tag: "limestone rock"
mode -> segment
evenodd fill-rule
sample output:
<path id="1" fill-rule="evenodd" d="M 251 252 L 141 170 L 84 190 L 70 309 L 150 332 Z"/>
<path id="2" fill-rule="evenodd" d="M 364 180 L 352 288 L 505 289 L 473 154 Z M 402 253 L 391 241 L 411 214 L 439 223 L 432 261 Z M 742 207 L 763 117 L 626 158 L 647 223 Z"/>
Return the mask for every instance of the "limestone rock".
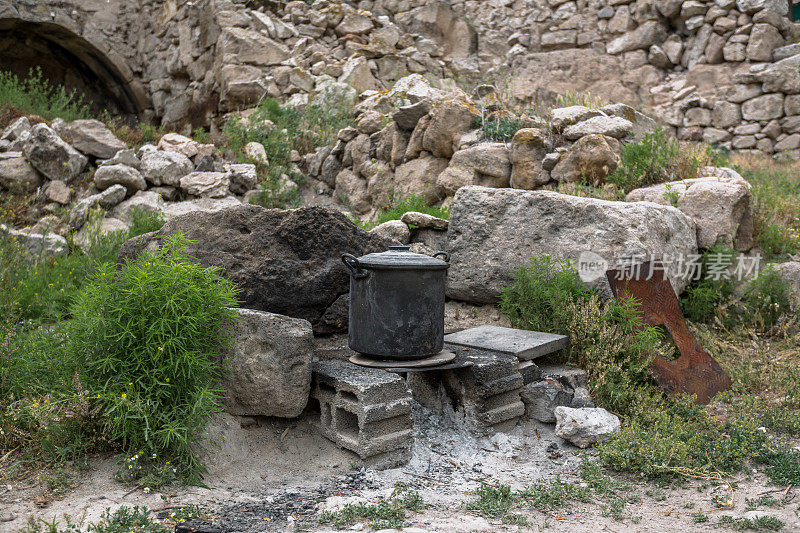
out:
<path id="1" fill-rule="evenodd" d="M 225 172 L 191 172 L 180 179 L 180 188 L 190 196 L 200 196 L 210 198 L 222 198 L 230 194 L 230 179 Z"/>
<path id="2" fill-rule="evenodd" d="M 640 25 L 635 29 L 609 42 L 606 48 L 608 54 L 616 55 L 621 53 L 639 49 L 649 49 L 650 46 L 662 42 L 666 36 L 666 30 L 662 22 L 650 20 Z"/>
<path id="3" fill-rule="evenodd" d="M 768 9 L 779 15 L 784 15 L 788 14 L 788 4 L 782 0 L 736 0 L 736 8 L 743 13 L 753 14 L 764 9 Z"/>
<path id="4" fill-rule="evenodd" d="M 24 143 L 23 154 L 29 163 L 50 180 L 70 181 L 80 174 L 86 166 L 88 159 L 60 138 L 55 131 L 43 123 L 32 126 L 30 136 Z"/>
<path id="5" fill-rule="evenodd" d="M 270 164 L 267 157 L 265 146 L 258 142 L 253 141 L 246 144 L 244 148 L 244 153 L 250 160 L 266 165 Z"/>
<path id="6" fill-rule="evenodd" d="M 56 132 L 77 150 L 82 153 L 103 159 L 111 158 L 119 151 L 127 148 L 126 144 L 118 138 L 100 121 L 92 119 L 78 120 L 68 123 L 61 123 Z"/>
<path id="7" fill-rule="evenodd" d="M 120 231 L 128 231 L 129 225 L 117 219 L 111 218 L 102 218 L 97 224 L 87 223 L 74 235 L 73 242 L 82 250 L 87 251 L 92 244 L 93 239 L 97 237 Z"/>
<path id="8" fill-rule="evenodd" d="M 368 232 L 371 234 L 376 235 L 386 240 L 387 241 L 396 242 L 402 245 L 408 244 L 411 237 L 411 233 L 407 224 L 399 220 L 390 220 L 379 225 Z"/>
<path id="9" fill-rule="evenodd" d="M 417 229 L 422 229 L 447 230 L 449 224 L 447 220 L 423 213 L 417 212 L 406 212 L 401 216 L 401 221 L 409 226 L 413 226 Z"/>
<path id="10" fill-rule="evenodd" d="M 117 205 L 111 212 L 111 216 L 124 222 L 128 223 L 132 223 L 132 212 L 136 210 L 152 213 L 159 213 L 163 211 L 166 203 L 159 193 L 150 190 L 145 191 L 140 191 L 136 193 L 131 197 Z"/>
<path id="11" fill-rule="evenodd" d="M 564 137 L 570 140 L 576 140 L 585 135 L 594 134 L 599 134 L 619 139 L 623 138 L 630 134 L 633 130 L 633 123 L 623 118 L 614 116 L 596 116 L 566 127 L 563 132 Z"/>
<path id="12" fill-rule="evenodd" d="M 433 104 L 430 112 L 431 118 L 422 139 L 422 148 L 428 151 L 436 157 L 448 158 L 453 156 L 462 135 L 471 129 L 474 119 L 480 116 L 478 109 L 466 99 L 452 96 Z"/>
<path id="13" fill-rule="evenodd" d="M 100 166 L 95 172 L 93 181 L 96 187 L 100 190 L 104 190 L 114 185 L 118 184 L 122 185 L 126 188 L 128 195 L 132 195 L 139 191 L 146 189 L 146 181 L 139 171 L 132 167 L 122 164 Z"/>
<path id="14" fill-rule="evenodd" d="M 69 226 L 74 229 L 78 229 L 82 228 L 88 218 L 90 210 L 99 207 L 107 210 L 113 208 L 124 200 L 126 195 L 126 189 L 121 185 L 113 185 L 101 193 L 87 197 L 76 204 L 70 211 Z"/>
<path id="15" fill-rule="evenodd" d="M 622 118 L 631 122 L 633 126 L 630 133 L 633 141 L 640 141 L 646 134 L 651 132 L 656 129 L 657 125 L 655 120 L 635 109 L 623 103 L 611 104 L 601 107 L 600 110 L 607 115 Z"/>
<path id="16" fill-rule="evenodd" d="M 191 213 L 215 213 L 242 205 L 242 202 L 236 198 L 231 196 L 227 196 L 222 198 L 213 198 L 203 197 L 191 200 L 165 203 L 161 211 L 167 220 L 170 220 Z"/>
<path id="17" fill-rule="evenodd" d="M 618 156 L 610 143 L 618 143 L 614 139 L 599 135 L 592 134 L 583 136 L 566 151 L 550 174 L 552 179 L 562 182 L 572 182 L 587 180 L 597 185 L 604 183 L 606 177 L 618 167 Z"/>
<path id="18" fill-rule="evenodd" d="M 512 139 L 511 148 L 512 171 L 510 185 L 517 189 L 534 189 L 548 182 L 550 178 L 549 173 L 542 167 L 542 162 L 548 151 L 547 135 L 543 130 L 536 128 L 524 128 L 517 131 Z"/>
<path id="19" fill-rule="evenodd" d="M 576 263 L 581 253 L 592 251 L 612 265 L 628 256 L 639 255 L 658 259 L 667 254 L 689 254 L 697 252 L 696 230 L 693 222 L 676 208 L 651 204 L 617 202 L 571 196 L 549 191 L 527 191 L 466 186 L 458 191 L 451 207 L 447 249 L 452 256 L 448 277 L 447 293 L 450 298 L 479 303 L 496 302 L 504 287 L 511 282 L 515 270 L 536 255 L 548 254 L 557 259 L 570 259 Z M 603 272 L 586 283 L 606 294 L 611 295 Z M 671 281 L 678 294 L 688 284 L 688 280 L 672 276 Z"/>
<path id="20" fill-rule="evenodd" d="M 578 105 L 552 109 L 550 113 L 551 124 L 553 128 L 560 131 L 565 127 L 588 119 L 594 117 L 604 115 L 602 111 Z"/>
<path id="21" fill-rule="evenodd" d="M 752 28 L 746 50 L 747 58 L 751 61 L 772 61 L 773 55 L 773 50 L 784 45 L 784 40 L 777 28 L 770 24 L 761 24 L 755 24 Z"/>
<path id="22" fill-rule="evenodd" d="M 22 193 L 26 194 L 34 191 L 44 183 L 41 175 L 23 156 L 22 152 L 6 152 L 0 154 L 0 188 L 4 188 L 14 193 Z"/>
<path id="23" fill-rule="evenodd" d="M 758 121 L 779 118 L 783 115 L 783 109 L 784 97 L 782 94 L 774 93 L 772 94 L 767 94 L 754 98 L 743 103 L 741 108 L 742 116 L 745 120 Z"/>
<path id="24" fill-rule="evenodd" d="M 786 283 L 788 287 L 788 295 L 793 309 L 800 310 L 800 261 L 790 261 L 774 265 L 774 269 L 778 274 Z"/>
<path id="25" fill-rule="evenodd" d="M 337 199 L 349 207 L 357 214 L 366 214 L 371 210 L 372 204 L 372 199 L 367 186 L 367 181 L 358 177 L 350 169 L 342 169 L 336 176 L 334 195 Z"/>
<path id="26" fill-rule="evenodd" d="M 310 390 L 314 349 L 312 328 L 309 321 L 251 309 L 235 309 L 236 321 L 231 332 L 234 339 L 233 345 L 226 355 L 226 371 L 222 379 L 222 387 L 226 392 L 225 411 L 231 414 L 243 416 L 271 416 L 289 418 L 299 416 L 307 404 Z"/>
<path id="27" fill-rule="evenodd" d="M 195 212 L 170 220 L 157 232 L 129 240 L 122 246 L 120 260 L 130 259 L 152 244 L 157 244 L 166 235 L 172 234 L 179 228 L 190 238 L 194 255 L 202 265 L 222 267 L 223 274 L 241 289 L 239 296 L 243 307 L 307 319 L 314 326 L 327 309 L 340 297 L 349 291 L 349 273 L 341 261 L 341 255 L 346 252 L 357 256 L 386 250 L 387 244 L 383 239 L 354 226 L 345 215 L 333 209 L 310 207 L 288 210 L 266 209 L 253 205 L 242 205 L 211 213 Z"/>
<path id="28" fill-rule="evenodd" d="M 45 195 L 48 200 L 63 205 L 69 204 L 71 196 L 71 190 L 64 182 L 58 181 L 51 181 L 47 186 L 45 190 Z"/>
<path id="29" fill-rule="evenodd" d="M 246 192 L 255 188 L 258 182 L 258 177 L 255 164 L 230 164 L 225 167 L 228 172 L 230 183 L 230 191 L 236 194 L 245 194 Z"/>
<path id="30" fill-rule="evenodd" d="M 221 87 L 220 96 L 220 105 L 223 110 L 236 110 L 242 107 L 255 104 L 264 96 L 268 89 L 268 84 L 262 69 L 249 65 L 229 65 L 221 66 L 219 77 L 219 83 Z"/>
<path id="31" fill-rule="evenodd" d="M 222 28 L 217 46 L 222 58 L 223 63 L 228 64 L 244 63 L 259 66 L 271 66 L 278 65 L 290 57 L 290 51 L 284 44 L 277 42 L 261 33 L 250 29 L 231 27 Z"/>
<path id="32" fill-rule="evenodd" d="M 454 153 L 447 169 L 439 175 L 437 182 L 445 194 L 453 195 L 460 186 L 472 185 L 480 185 L 492 187 L 509 187 L 511 172 L 511 162 L 508 150 L 503 143 L 481 143 L 458 151 Z"/>
<path id="33" fill-rule="evenodd" d="M 17 119 L 4 129 L 0 135 L 0 141 L 6 141 L 11 142 L 26 138 L 30 135 L 31 125 L 27 117 L 24 116 Z"/>
<path id="34" fill-rule="evenodd" d="M 189 158 L 179 152 L 156 150 L 146 150 L 141 155 L 141 173 L 147 181 L 157 186 L 163 185 L 174 186 L 178 186 L 182 177 L 188 174 L 194 170 L 194 166 Z"/>
<path id="35" fill-rule="evenodd" d="M 438 183 L 438 179 L 448 165 L 448 160 L 427 155 L 407 162 L 397 167 L 389 186 L 404 196 L 415 195 L 422 196 L 430 205 L 444 198 L 442 190 Z"/>
<path id="36" fill-rule="evenodd" d="M 620 431 L 620 421 L 617 416 L 601 408 L 574 408 L 561 406 L 555 408 L 556 423 L 555 434 L 581 448 L 586 448 L 603 441 Z"/>
<path id="37" fill-rule="evenodd" d="M 693 220 L 697 228 L 697 244 L 700 249 L 708 249 L 717 244 L 733 246 L 739 251 L 748 251 L 753 245 L 752 197 L 750 184 L 732 169 L 708 167 L 704 171 L 708 176 L 656 185 L 631 191 L 626 197 L 626 201 L 632 202 L 645 201 L 668 205 L 677 196 L 677 208 Z"/>
<path id="38" fill-rule="evenodd" d="M 159 150 L 177 152 L 182 154 L 189 158 L 193 158 L 197 156 L 203 157 L 212 155 L 215 148 L 213 144 L 202 144 L 188 137 L 175 133 L 167 133 L 159 140 L 158 147 Z"/>
<path id="39" fill-rule="evenodd" d="M 41 259 L 56 256 L 66 255 L 68 252 L 68 245 L 66 239 L 59 235 L 53 233 L 39 234 L 16 230 L 0 223 L 0 235 L 5 234 L 12 240 L 18 243 L 24 255 L 26 260 L 35 263 Z"/>
<path id="40" fill-rule="evenodd" d="M 339 81 L 353 87 L 358 93 L 370 90 L 376 90 L 380 88 L 380 85 L 373 75 L 367 63 L 367 59 L 363 56 L 352 56 L 345 64 L 343 68 L 343 72 L 339 79 Z"/>

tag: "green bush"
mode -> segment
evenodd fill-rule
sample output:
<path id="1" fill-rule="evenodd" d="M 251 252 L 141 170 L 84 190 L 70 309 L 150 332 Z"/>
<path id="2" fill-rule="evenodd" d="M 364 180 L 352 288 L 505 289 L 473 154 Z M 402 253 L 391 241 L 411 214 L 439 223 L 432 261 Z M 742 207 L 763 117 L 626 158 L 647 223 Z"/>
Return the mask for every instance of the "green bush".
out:
<path id="1" fill-rule="evenodd" d="M 575 302 L 585 303 L 592 294 L 583 284 L 570 261 L 563 262 L 546 255 L 533 257 L 527 266 L 522 266 L 516 271 L 514 281 L 504 289 L 501 298 L 501 310 L 510 320 L 513 327 L 524 329 L 544 331 L 568 335 L 572 317 L 569 313 L 568 304 Z"/>
<path id="2" fill-rule="evenodd" d="M 710 275 L 709 266 L 719 257 L 722 264 L 732 264 L 737 253 L 729 247 L 715 247 L 704 252 L 701 256 L 699 278 L 687 287 L 684 295 L 680 300 L 682 311 L 687 318 L 695 322 L 708 322 L 712 320 L 719 307 L 728 302 L 733 292 L 734 287 L 730 278 Z"/>
<path id="3" fill-rule="evenodd" d="M 620 164 L 614 172 L 608 176 L 607 181 L 615 185 L 626 193 L 634 189 L 670 180 L 671 175 L 670 168 L 680 154 L 680 146 L 675 139 L 667 137 L 663 129 L 659 128 L 644 135 L 641 141 L 628 143 L 623 146 Z"/>
<path id="4" fill-rule="evenodd" d="M 88 108 L 83 101 L 83 97 L 77 94 L 75 90 L 69 92 L 62 86 L 51 85 L 43 76 L 41 69 L 39 67 L 30 70 L 27 78 L 21 80 L 14 74 L 9 71 L 0 72 L 0 105 L 12 106 L 22 113 L 38 115 L 47 120 L 61 118 L 67 121 L 90 118 Z"/>
<path id="5" fill-rule="evenodd" d="M 474 120 L 473 127 L 480 128 L 483 136 L 486 139 L 499 142 L 511 140 L 516 132 L 522 128 L 522 121 L 515 117 L 487 118 L 478 117 Z"/>
<path id="6" fill-rule="evenodd" d="M 234 285 L 219 276 L 216 269 L 201 268 L 189 254 L 188 242 L 181 234 L 165 238 L 159 252 L 146 252 L 117 269 L 108 264 L 100 266 L 92 281 L 82 289 L 71 308 L 73 320 L 69 323 L 67 353 L 70 358 L 86 365 L 82 372 L 95 401 L 109 421 L 109 438 L 120 443 L 125 451 L 159 459 L 170 457 L 183 469 L 188 482 L 199 483 L 203 469 L 193 447 L 210 416 L 219 409 L 220 395 L 213 387 L 221 351 L 228 340 L 226 331 L 235 317 L 230 307 L 236 305 Z"/>
<path id="7" fill-rule="evenodd" d="M 744 308 L 743 314 L 746 321 L 760 330 L 767 330 L 776 324 L 781 316 L 790 311 L 790 307 L 787 284 L 774 269 L 771 265 L 748 283 L 742 301 Z"/>

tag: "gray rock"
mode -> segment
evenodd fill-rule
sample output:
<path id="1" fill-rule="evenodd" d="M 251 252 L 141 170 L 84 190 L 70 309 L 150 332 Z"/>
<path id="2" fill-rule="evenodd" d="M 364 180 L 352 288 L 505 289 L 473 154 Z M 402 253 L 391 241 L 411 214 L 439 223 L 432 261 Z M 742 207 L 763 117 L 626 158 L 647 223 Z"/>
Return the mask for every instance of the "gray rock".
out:
<path id="1" fill-rule="evenodd" d="M 505 286 L 511 282 L 515 270 L 533 256 L 547 254 L 560 259 L 571 259 L 575 264 L 582 253 L 594 252 L 611 265 L 633 255 L 660 258 L 667 254 L 697 254 L 696 230 L 693 222 L 676 208 L 651 204 L 615 202 L 565 195 L 549 191 L 527 191 L 478 187 L 467 187 L 459 190 L 452 203 L 447 250 L 452 256 L 448 277 L 447 293 L 450 298 L 474 302 L 496 302 Z M 610 296 L 610 291 L 602 271 L 591 276 L 587 275 L 585 281 Z M 688 280 L 672 275 L 671 281 L 678 294 L 686 286 Z"/>
<path id="2" fill-rule="evenodd" d="M 768 9 L 779 15 L 788 15 L 788 3 L 782 0 L 736 0 L 736 6 L 739 11 L 749 14 L 753 14 L 764 9 Z"/>
<path id="3" fill-rule="evenodd" d="M 411 237 L 411 233 L 407 224 L 399 220 L 393 220 L 382 223 L 371 230 L 368 233 L 376 235 L 388 241 L 396 242 L 404 245 L 409 243 Z"/>
<path id="4" fill-rule="evenodd" d="M 86 223 L 91 209 L 98 207 L 108 210 L 121 203 L 126 198 L 126 190 L 124 186 L 120 185 L 113 185 L 101 193 L 87 197 L 76 204 L 70 211 L 69 226 L 74 229 L 80 229 Z"/>
<path id="5" fill-rule="evenodd" d="M 61 139 L 56 132 L 45 124 L 41 123 L 32 127 L 30 137 L 24 142 L 23 153 L 26 159 L 40 172 L 50 180 L 70 181 L 79 175 L 87 165 L 88 159 Z"/>
<path id="6" fill-rule="evenodd" d="M 664 25 L 660 22 L 651 20 L 643 23 L 634 30 L 609 42 L 606 48 L 607 53 L 614 55 L 638 49 L 649 49 L 650 46 L 662 42 L 666 36 L 666 30 Z"/>
<path id="7" fill-rule="evenodd" d="M 415 127 L 420 118 L 428 114 L 430 110 L 431 105 L 429 100 L 421 100 L 415 103 L 405 106 L 401 106 L 398 110 L 393 113 L 392 118 L 398 126 L 400 128 L 407 131 L 412 131 Z"/>
<path id="8" fill-rule="evenodd" d="M 256 187 L 258 181 L 258 177 L 255 164 L 232 164 L 225 166 L 228 172 L 230 183 L 230 191 L 236 194 L 243 194 Z"/>
<path id="9" fill-rule="evenodd" d="M 132 223 L 132 212 L 136 210 L 152 213 L 158 213 L 162 212 L 166 204 L 161 195 L 151 189 L 146 191 L 139 191 L 130 198 L 122 202 L 112 210 L 111 216 L 127 223 Z"/>
<path id="10" fill-rule="evenodd" d="M 575 182 L 585 180 L 596 185 L 603 184 L 607 176 L 617 169 L 619 157 L 612 146 L 619 143 L 612 138 L 603 135 L 591 134 L 582 137 L 564 152 L 559 161 L 550 173 L 552 179 L 561 182 Z"/>
<path id="11" fill-rule="evenodd" d="M 550 179 L 550 173 L 543 168 L 543 160 L 549 149 L 547 134 L 544 130 L 537 128 L 524 128 L 517 131 L 512 139 L 510 154 L 512 163 L 512 169 L 510 184 L 513 188 L 531 190 L 547 183 Z"/>
<path id="12" fill-rule="evenodd" d="M 588 376 L 586 371 L 580 368 L 568 365 L 542 364 L 540 367 L 543 378 L 547 378 L 555 380 L 561 383 L 566 388 L 570 390 L 575 390 L 588 387 Z"/>
<path id="13" fill-rule="evenodd" d="M 30 233 L 13 229 L 0 223 L 0 234 L 5 234 L 11 239 L 18 243 L 25 256 L 26 260 L 36 263 L 39 259 L 68 254 L 68 245 L 65 238 L 53 233 L 42 234 L 34 233 Z"/>
<path id="14" fill-rule="evenodd" d="M 112 158 L 101 161 L 99 166 L 111 166 L 120 164 L 128 166 L 137 170 L 141 170 L 141 162 L 135 151 L 132 149 L 125 149 L 117 152 Z"/>
<path id="15" fill-rule="evenodd" d="M 0 154 L 0 188 L 4 188 L 14 193 L 19 193 L 26 194 L 34 191 L 43 184 L 43 179 L 41 175 L 23 156 L 22 152 L 5 152 Z"/>
<path id="16" fill-rule="evenodd" d="M 193 253 L 202 265 L 220 267 L 227 278 L 237 284 L 241 290 L 239 297 L 245 307 L 309 320 L 316 329 L 318 320 L 337 299 L 349 291 L 349 272 L 340 259 L 345 252 L 360 256 L 367 253 L 385 251 L 388 244 L 381 238 L 354 226 L 345 215 L 333 209 L 310 207 L 289 210 L 267 209 L 253 205 L 240 205 L 213 212 L 194 212 L 170 220 L 157 232 L 126 241 L 120 253 L 120 260 L 133 258 L 142 250 L 180 229 L 191 239 Z"/>
<path id="17" fill-rule="evenodd" d="M 590 394 L 587 388 L 582 387 L 574 390 L 572 399 L 570 407 L 575 408 L 584 408 L 586 407 L 591 408 L 596 407 L 591 399 Z"/>
<path id="18" fill-rule="evenodd" d="M 86 224 L 73 236 L 73 242 L 81 249 L 85 251 L 91 246 L 93 240 L 97 237 L 120 231 L 128 231 L 129 225 L 117 219 L 111 218 L 103 218 L 95 224 L 91 223 Z"/>
<path id="19" fill-rule="evenodd" d="M 787 283 L 788 289 L 788 295 L 793 308 L 796 310 L 800 310 L 800 261 L 791 261 L 773 265 L 774 269 L 783 280 Z"/>
<path id="20" fill-rule="evenodd" d="M 95 171 L 94 180 L 95 186 L 100 190 L 104 190 L 114 185 L 120 184 L 126 188 L 128 195 L 133 195 L 138 191 L 145 190 L 147 186 L 146 181 L 139 171 L 132 167 L 122 164 L 106 165 L 101 166 Z"/>
<path id="21" fill-rule="evenodd" d="M 205 197 L 178 202 L 169 202 L 164 205 L 162 212 L 167 220 L 182 216 L 191 213 L 215 213 L 242 205 L 242 202 L 233 196 L 229 196 L 221 198 L 211 198 Z"/>
<path id="22" fill-rule="evenodd" d="M 506 187 L 510 184 L 511 170 L 511 161 L 508 149 L 503 143 L 482 143 L 455 151 L 446 170 L 439 175 L 437 182 L 446 195 L 453 195 L 460 187 L 470 185 L 480 185 L 494 187 Z"/>
<path id="23" fill-rule="evenodd" d="M 181 178 L 188 174 L 194 170 L 194 166 L 189 158 L 182 154 L 177 152 L 157 150 L 153 149 L 140 152 L 139 156 L 141 160 L 141 172 L 145 179 L 154 185 L 158 186 L 162 185 L 179 186 Z"/>
<path id="24" fill-rule="evenodd" d="M 774 93 L 772 94 L 767 94 L 754 98 L 743 103 L 741 107 L 742 117 L 746 120 L 757 121 L 774 119 L 783 116 L 784 94 Z"/>
<path id="25" fill-rule="evenodd" d="M 60 137 L 68 141 L 75 149 L 84 154 L 104 159 L 112 158 L 118 152 L 127 148 L 124 142 L 117 138 L 102 122 L 92 119 L 78 120 L 68 123 L 60 122 L 56 129 L 54 121 L 54 128 Z"/>
<path id="26" fill-rule="evenodd" d="M 51 181 L 45 190 L 45 196 L 51 201 L 63 205 L 69 204 L 71 196 L 71 190 L 64 182 L 58 181 Z"/>
<path id="27" fill-rule="evenodd" d="M 28 136 L 31 130 L 31 126 L 28 118 L 23 116 L 17 119 L 4 129 L 0 136 L 0 140 L 12 142 Z"/>
<path id="28" fill-rule="evenodd" d="M 192 172 L 180 178 L 179 187 L 190 196 L 214 198 L 222 198 L 230 194 L 230 179 L 228 173 L 218 172 Z"/>
<path id="29" fill-rule="evenodd" d="M 555 108 L 550 111 L 551 126 L 557 130 L 561 130 L 565 127 L 597 116 L 604 116 L 603 112 L 597 109 L 593 109 L 579 105 L 560 108 Z"/>
<path id="30" fill-rule="evenodd" d="M 419 229 L 424 229 L 447 230 L 449 224 L 447 220 L 423 213 L 417 212 L 406 212 L 401 217 L 401 221 L 409 226 L 413 226 Z"/>
<path id="31" fill-rule="evenodd" d="M 312 361 L 314 350 L 311 324 L 306 320 L 250 309 L 235 309 L 237 319 L 232 331 L 234 342 L 226 357 L 228 364 L 222 380 L 222 387 L 226 392 L 225 411 L 231 414 L 249 416 L 272 416 L 288 418 L 299 416 L 308 402 L 312 373 Z"/>
<path id="32" fill-rule="evenodd" d="M 551 423 L 556 422 L 555 409 L 560 406 L 569 406 L 572 400 L 572 396 L 559 382 L 552 380 L 543 380 L 526 385 L 521 392 L 520 396 L 525 406 L 526 416 L 527 416 L 544 423 Z"/>
<path id="33" fill-rule="evenodd" d="M 620 422 L 618 417 L 601 408 L 573 408 L 560 406 L 555 408 L 556 427 L 555 434 L 581 448 L 586 448 L 604 440 L 619 432 Z"/>
<path id="34" fill-rule="evenodd" d="M 619 139 L 626 137 L 633 132 L 633 122 L 620 117 L 596 116 L 566 127 L 563 132 L 564 137 L 570 140 L 576 140 L 586 135 L 593 134 L 599 134 Z"/>
<path id="35" fill-rule="evenodd" d="M 732 246 L 741 251 L 748 251 L 753 246 L 753 229 L 751 188 L 748 182 L 732 169 L 709 167 L 702 169 L 706 176 L 698 178 L 656 185 L 631 191 L 626 197 L 626 201 L 633 202 L 647 201 L 665 205 L 671 205 L 671 196 L 677 196 L 677 208 L 693 220 L 697 228 L 697 241 L 699 249 L 708 249 L 717 244 Z"/>
<path id="36" fill-rule="evenodd" d="M 631 131 L 633 141 L 640 141 L 644 135 L 656 129 L 657 125 L 655 120 L 637 110 L 632 107 L 622 103 L 605 105 L 599 109 L 608 116 L 619 117 L 629 121 L 634 125 Z"/>

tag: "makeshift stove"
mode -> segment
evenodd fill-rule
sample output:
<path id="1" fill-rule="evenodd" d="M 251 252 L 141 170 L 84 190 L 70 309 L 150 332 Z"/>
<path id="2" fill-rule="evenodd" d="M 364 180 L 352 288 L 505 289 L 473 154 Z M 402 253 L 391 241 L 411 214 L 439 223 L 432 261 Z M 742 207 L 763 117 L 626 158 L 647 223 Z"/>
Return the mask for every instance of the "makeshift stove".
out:
<path id="1" fill-rule="evenodd" d="M 365 465 L 380 468 L 392 468 L 406 463 L 411 457 L 413 441 L 412 399 L 432 410 L 458 419 L 459 426 L 471 432 L 484 435 L 513 428 L 526 409 L 519 396 L 524 385 L 539 379 L 541 374 L 532 359 L 560 350 L 568 344 L 568 337 L 492 326 L 484 326 L 444 335 L 444 291 L 449 255 L 441 251 L 432 257 L 411 253 L 407 247 L 393 247 L 389 251 L 356 258 L 347 254 L 342 259 L 351 271 L 349 347 L 319 353 L 315 363 L 311 397 L 319 403 L 321 433 L 342 447 L 358 454 Z"/>

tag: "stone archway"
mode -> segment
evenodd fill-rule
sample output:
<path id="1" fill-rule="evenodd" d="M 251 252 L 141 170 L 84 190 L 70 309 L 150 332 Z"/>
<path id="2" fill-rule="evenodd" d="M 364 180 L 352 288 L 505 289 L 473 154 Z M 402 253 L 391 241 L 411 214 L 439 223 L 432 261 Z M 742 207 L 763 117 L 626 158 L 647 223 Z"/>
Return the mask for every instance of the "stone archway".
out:
<path id="1" fill-rule="evenodd" d="M 140 90 L 130 83 L 130 73 L 126 66 L 114 61 L 90 42 L 66 28 L 52 22 L 38 22 L 13 18 L 0 18 L 0 68 L 11 71 L 21 77 L 27 77 L 30 68 L 40 67 L 44 78 L 84 95 L 84 99 L 96 114 L 108 109 L 109 114 L 135 119 L 142 119 L 142 112 L 149 106 Z"/>

